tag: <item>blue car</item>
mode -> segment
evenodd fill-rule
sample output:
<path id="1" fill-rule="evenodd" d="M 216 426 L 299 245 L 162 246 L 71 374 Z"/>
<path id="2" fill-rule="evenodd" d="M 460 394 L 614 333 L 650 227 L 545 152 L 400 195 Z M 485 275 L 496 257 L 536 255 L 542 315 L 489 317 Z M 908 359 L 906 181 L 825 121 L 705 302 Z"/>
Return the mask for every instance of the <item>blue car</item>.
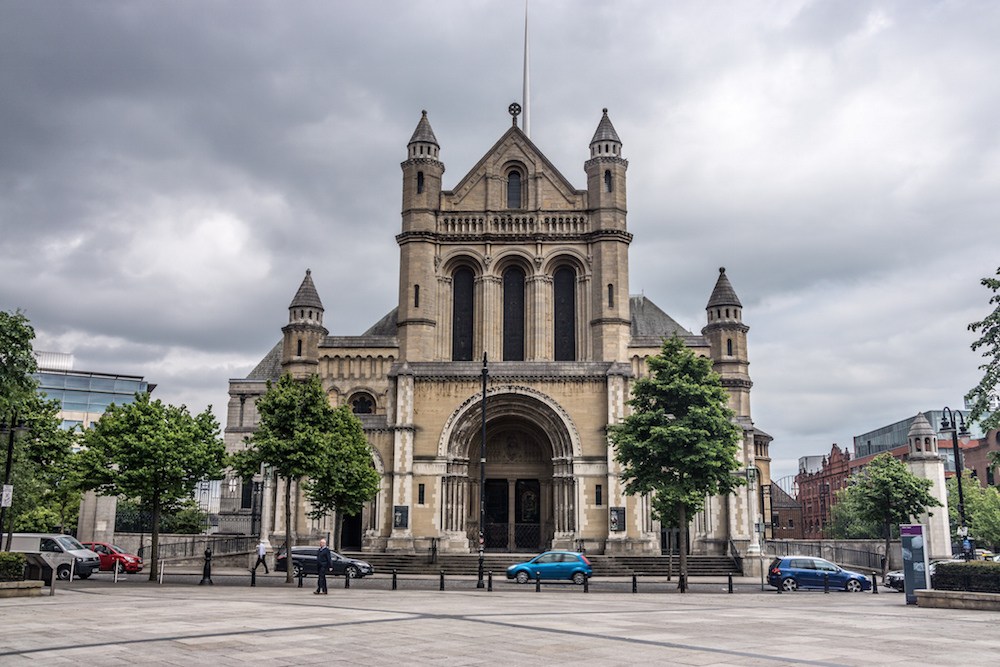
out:
<path id="1" fill-rule="evenodd" d="M 531 580 L 537 579 L 546 580 L 569 580 L 576 584 L 581 585 L 592 576 L 592 569 L 589 560 L 580 553 L 568 551 L 547 551 L 526 562 L 513 565 L 507 568 L 506 574 L 508 579 L 513 579 L 520 583 L 526 583 Z"/>
<path id="2" fill-rule="evenodd" d="M 795 591 L 801 588 L 823 589 L 827 580 L 830 588 L 858 592 L 871 589 L 871 582 L 865 575 L 844 569 L 824 559 L 806 556 L 787 556 L 774 559 L 768 568 L 768 582 L 771 586 L 787 591 Z"/>

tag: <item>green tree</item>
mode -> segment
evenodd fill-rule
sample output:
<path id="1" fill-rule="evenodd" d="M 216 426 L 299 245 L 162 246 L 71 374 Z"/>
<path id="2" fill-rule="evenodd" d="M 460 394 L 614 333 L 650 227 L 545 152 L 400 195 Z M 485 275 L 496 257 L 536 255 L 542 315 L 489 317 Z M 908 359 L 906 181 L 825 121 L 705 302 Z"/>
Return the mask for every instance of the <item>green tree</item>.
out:
<path id="1" fill-rule="evenodd" d="M 10 422 L 22 407 L 22 403 L 28 400 L 35 394 L 37 383 L 32 374 L 37 371 L 37 363 L 33 351 L 32 342 L 35 335 L 33 328 L 24 314 L 19 310 L 14 312 L 0 311 L 0 419 L 4 423 Z"/>
<path id="2" fill-rule="evenodd" d="M 995 549 L 1000 548 L 1000 491 L 995 487 L 983 487 L 971 475 L 969 469 L 963 472 L 963 494 L 966 519 L 969 535 L 979 547 Z M 946 481 L 948 495 L 949 513 L 953 541 L 961 541 L 954 529 L 961 525 L 958 509 L 957 479 L 953 477 Z"/>
<path id="3" fill-rule="evenodd" d="M 155 580 L 156 575 L 161 513 L 176 508 L 190 497 L 200 480 L 221 478 L 225 454 L 224 444 L 219 437 L 219 426 L 210 408 L 193 417 L 185 406 L 177 407 L 150 400 L 149 393 L 137 394 L 134 403 L 109 406 L 98 422 L 84 434 L 86 448 L 80 458 L 81 482 L 83 488 L 138 501 L 151 512 L 151 555 L 150 580 Z"/>
<path id="4" fill-rule="evenodd" d="M 230 465 L 244 478 L 252 477 L 264 466 L 272 466 L 276 475 L 285 480 L 285 544 L 289 552 L 293 544 L 291 512 L 291 492 L 292 484 L 321 471 L 329 460 L 330 436 L 334 429 L 334 414 L 318 376 L 314 375 L 307 380 L 299 381 L 286 374 L 275 383 L 268 382 L 266 393 L 256 401 L 259 422 L 256 432 L 246 439 L 247 448 L 230 457 Z M 287 568 L 286 581 L 292 583 L 292 568 Z"/>
<path id="5" fill-rule="evenodd" d="M 893 525 L 910 522 L 911 518 L 942 504 L 930 494 L 931 480 L 918 477 L 911 472 L 904 463 L 886 452 L 878 455 L 853 478 L 850 490 L 855 497 L 860 520 L 880 526 L 885 542 L 885 553 L 888 555 Z M 884 578 L 888 562 L 887 558 L 882 573 Z"/>
<path id="6" fill-rule="evenodd" d="M 335 512 L 334 548 L 340 550 L 342 526 L 345 517 L 360 512 L 364 504 L 376 496 L 379 490 L 380 476 L 373 466 L 370 447 L 359 420 L 346 405 L 333 410 L 333 425 L 320 467 L 304 484 L 305 492 L 311 506 L 309 514 L 312 518 L 321 518 L 331 511 Z"/>
<path id="7" fill-rule="evenodd" d="M 859 496 L 853 485 L 839 491 L 835 495 L 836 500 L 831 508 L 831 519 L 825 531 L 827 537 L 835 539 L 877 539 L 883 537 L 881 524 L 862 518 L 862 512 L 859 502 Z"/>
<path id="8" fill-rule="evenodd" d="M 652 513 L 665 525 L 677 525 L 682 531 L 680 542 L 680 574 L 686 578 L 687 572 L 686 534 L 690 518 L 703 508 L 707 495 L 730 493 L 745 480 L 734 474 L 740 467 L 737 457 L 743 432 L 734 421 L 734 414 L 728 407 L 728 395 L 708 358 L 695 355 L 678 336 L 674 336 L 664 341 L 660 354 L 648 359 L 649 376 L 634 382 L 630 404 L 632 411 L 621 424 L 610 427 L 609 432 L 627 495 L 652 494 Z"/>
<path id="9" fill-rule="evenodd" d="M 970 346 L 973 351 L 982 350 L 981 355 L 987 362 L 979 366 L 979 370 L 983 371 L 983 376 L 978 385 L 966 395 L 966 401 L 971 403 L 972 407 L 969 415 L 970 421 L 978 421 L 985 432 L 1000 427 L 1000 412 L 997 408 L 998 392 L 1000 385 L 1000 267 L 995 278 L 983 278 L 980 283 L 993 292 L 988 302 L 995 307 L 984 319 L 967 325 L 970 331 L 980 334 L 980 338 Z"/>

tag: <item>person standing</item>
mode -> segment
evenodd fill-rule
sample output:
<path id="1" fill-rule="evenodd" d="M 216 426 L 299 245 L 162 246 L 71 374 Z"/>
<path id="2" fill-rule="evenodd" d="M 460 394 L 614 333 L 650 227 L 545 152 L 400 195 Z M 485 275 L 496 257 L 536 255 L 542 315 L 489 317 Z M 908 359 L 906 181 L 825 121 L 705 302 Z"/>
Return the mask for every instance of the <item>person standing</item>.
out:
<path id="1" fill-rule="evenodd" d="M 257 560 L 253 568 L 254 572 L 262 563 L 265 569 L 265 574 L 269 574 L 269 571 L 266 560 L 267 544 L 264 539 L 261 539 L 257 547 Z"/>
<path id="2" fill-rule="evenodd" d="M 325 539 L 319 540 L 319 549 L 317 553 L 317 588 L 314 594 L 328 594 L 327 586 L 326 575 L 332 564 L 332 558 L 330 550 L 327 548 Z"/>

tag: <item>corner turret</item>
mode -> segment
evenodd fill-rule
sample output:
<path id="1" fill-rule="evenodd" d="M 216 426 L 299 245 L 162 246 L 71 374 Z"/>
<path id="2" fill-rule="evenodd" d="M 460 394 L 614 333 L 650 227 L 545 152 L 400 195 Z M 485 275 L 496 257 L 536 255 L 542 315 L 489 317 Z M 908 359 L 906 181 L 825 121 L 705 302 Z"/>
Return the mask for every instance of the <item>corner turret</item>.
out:
<path id="1" fill-rule="evenodd" d="M 720 374 L 723 385 L 730 391 L 730 406 L 738 416 L 750 417 L 750 404 L 749 397 L 752 384 L 748 371 L 747 333 L 750 328 L 742 322 L 742 305 L 726 274 L 726 268 L 720 267 L 718 279 L 706 306 L 708 324 L 701 331 L 710 344 L 710 355 L 714 363 L 714 370 Z"/>
<path id="2" fill-rule="evenodd" d="M 282 328 L 283 338 L 281 364 L 283 370 L 299 380 L 317 372 L 319 357 L 318 346 L 329 333 L 323 325 L 324 308 L 311 277 L 311 270 L 307 268 L 305 276 L 289 306 L 289 323 Z"/>
<path id="3" fill-rule="evenodd" d="M 590 145 L 590 158 L 585 164 L 589 206 L 594 212 L 593 222 L 595 229 L 606 229 L 625 230 L 626 204 L 626 173 L 629 162 L 621 157 L 622 144 L 605 108 Z"/>

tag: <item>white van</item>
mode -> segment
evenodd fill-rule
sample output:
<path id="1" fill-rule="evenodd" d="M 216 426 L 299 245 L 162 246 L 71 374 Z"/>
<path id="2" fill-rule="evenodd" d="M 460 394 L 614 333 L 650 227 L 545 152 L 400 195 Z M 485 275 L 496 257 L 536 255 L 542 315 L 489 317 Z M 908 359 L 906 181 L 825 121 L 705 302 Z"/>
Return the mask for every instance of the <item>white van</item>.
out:
<path id="1" fill-rule="evenodd" d="M 100 562 L 98 555 L 85 547 L 73 537 L 69 535 L 45 533 L 13 533 L 10 545 L 10 551 L 38 555 L 48 568 L 42 574 L 44 579 L 49 579 L 54 568 L 58 579 L 63 580 L 69 579 L 73 570 L 79 579 L 86 579 L 95 571 L 99 570 Z"/>

